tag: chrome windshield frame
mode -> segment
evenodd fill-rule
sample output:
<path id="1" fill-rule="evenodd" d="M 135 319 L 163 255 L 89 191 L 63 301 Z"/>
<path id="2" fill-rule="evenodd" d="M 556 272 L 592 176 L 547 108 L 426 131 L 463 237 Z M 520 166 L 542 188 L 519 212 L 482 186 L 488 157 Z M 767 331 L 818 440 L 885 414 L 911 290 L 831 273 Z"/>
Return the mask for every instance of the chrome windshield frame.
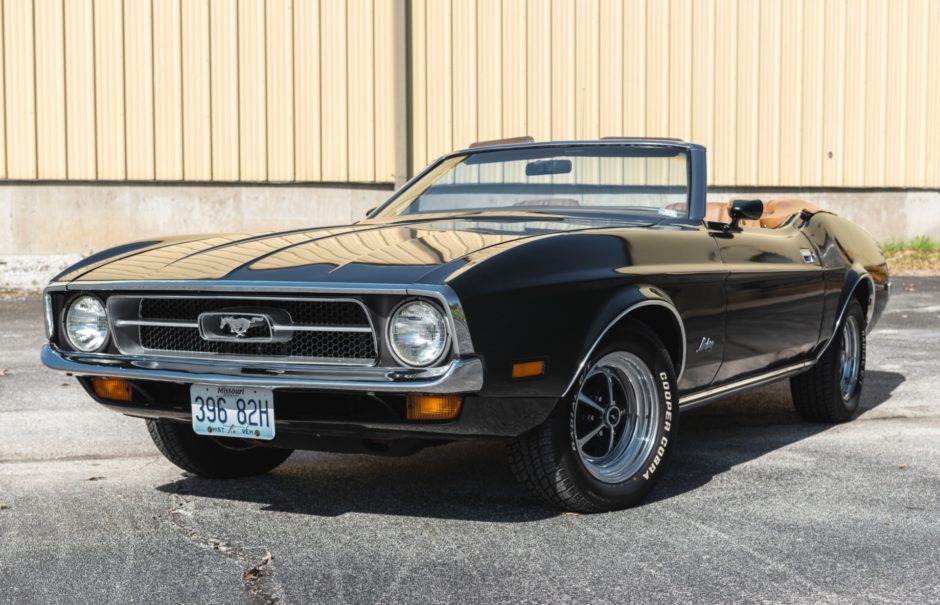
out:
<path id="1" fill-rule="evenodd" d="M 557 148 L 594 146 L 603 147 L 652 147 L 677 149 L 687 154 L 687 164 L 688 216 L 686 220 L 692 223 L 701 222 L 705 215 L 707 180 L 705 146 L 674 139 L 636 138 L 611 138 L 598 140 L 575 140 L 483 146 L 462 149 L 440 156 L 411 178 L 388 199 L 369 213 L 367 219 L 379 217 L 383 212 L 414 185 L 443 163 L 457 156 L 497 151 L 507 151 L 518 149 Z"/>

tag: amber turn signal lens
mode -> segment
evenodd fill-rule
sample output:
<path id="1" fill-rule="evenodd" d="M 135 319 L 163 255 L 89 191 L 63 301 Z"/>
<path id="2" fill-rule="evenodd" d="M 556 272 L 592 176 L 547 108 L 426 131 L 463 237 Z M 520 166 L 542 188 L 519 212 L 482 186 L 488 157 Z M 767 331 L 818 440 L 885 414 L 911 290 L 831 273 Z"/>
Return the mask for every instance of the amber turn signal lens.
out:
<path id="1" fill-rule="evenodd" d="M 512 378 L 521 378 L 541 375 L 544 373 L 545 361 L 532 361 L 513 364 L 512 373 Z"/>
<path id="2" fill-rule="evenodd" d="M 445 421 L 455 419 L 460 411 L 463 397 L 454 395 L 416 395 L 412 394 L 407 397 L 407 420 Z"/>
<path id="3" fill-rule="evenodd" d="M 106 400 L 121 401 L 132 401 L 132 389 L 130 383 L 121 379 L 105 377 L 96 377 L 92 379 L 94 392 L 101 398 Z"/>

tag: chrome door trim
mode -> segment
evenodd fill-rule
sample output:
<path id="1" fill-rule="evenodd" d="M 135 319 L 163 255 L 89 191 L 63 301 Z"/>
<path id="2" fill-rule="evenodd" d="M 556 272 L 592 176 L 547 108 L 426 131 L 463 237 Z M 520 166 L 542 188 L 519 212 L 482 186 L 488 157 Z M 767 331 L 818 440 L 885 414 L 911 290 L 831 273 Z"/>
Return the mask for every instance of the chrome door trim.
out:
<path id="1" fill-rule="evenodd" d="M 676 319 L 679 327 L 681 342 L 681 358 L 676 378 L 677 384 L 681 378 L 685 368 L 686 360 L 686 334 L 682 318 L 674 306 L 662 300 L 651 299 L 638 302 L 630 306 L 610 321 L 595 340 L 579 364 L 577 369 L 564 392 L 569 393 L 586 366 L 597 346 L 615 324 L 634 310 L 646 306 L 660 306 L 670 310 Z"/>

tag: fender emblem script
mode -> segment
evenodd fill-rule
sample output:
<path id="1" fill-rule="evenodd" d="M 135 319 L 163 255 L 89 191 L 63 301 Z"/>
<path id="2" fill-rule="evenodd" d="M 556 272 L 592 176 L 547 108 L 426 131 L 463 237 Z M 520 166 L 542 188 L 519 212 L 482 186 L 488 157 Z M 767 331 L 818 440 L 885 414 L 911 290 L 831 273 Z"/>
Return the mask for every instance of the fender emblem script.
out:
<path id="1" fill-rule="evenodd" d="M 696 353 L 699 353 L 711 351 L 714 347 L 715 343 L 713 339 L 707 337 L 703 337 L 697 349 L 696 348 Z"/>

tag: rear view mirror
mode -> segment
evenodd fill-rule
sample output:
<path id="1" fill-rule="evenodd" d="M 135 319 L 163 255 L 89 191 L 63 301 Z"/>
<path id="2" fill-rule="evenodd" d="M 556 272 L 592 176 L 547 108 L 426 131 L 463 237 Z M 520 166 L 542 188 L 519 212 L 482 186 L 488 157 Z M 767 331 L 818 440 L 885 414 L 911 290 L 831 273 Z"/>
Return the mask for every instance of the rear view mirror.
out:
<path id="1" fill-rule="evenodd" d="M 550 159 L 546 160 L 538 160 L 527 163 L 526 168 L 526 176 L 540 176 L 562 174 L 567 174 L 571 172 L 572 164 L 571 160 L 561 159 Z"/>

